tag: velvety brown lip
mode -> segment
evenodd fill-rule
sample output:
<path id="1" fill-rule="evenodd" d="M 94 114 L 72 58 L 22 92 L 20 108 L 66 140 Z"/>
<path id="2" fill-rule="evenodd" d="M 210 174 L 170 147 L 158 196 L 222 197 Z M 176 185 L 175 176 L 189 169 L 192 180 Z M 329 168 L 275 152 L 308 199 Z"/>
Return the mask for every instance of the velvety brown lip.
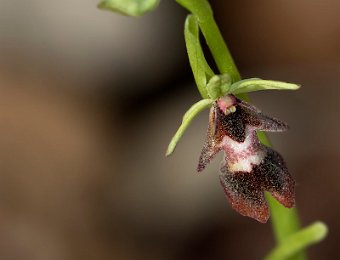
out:
<path id="1" fill-rule="evenodd" d="M 289 172 L 281 155 L 272 149 L 261 144 L 256 135 L 256 130 L 267 131 L 284 131 L 288 128 L 287 124 L 277 119 L 262 114 L 260 110 L 245 102 L 238 99 L 232 95 L 229 95 L 223 99 L 234 101 L 228 103 L 217 100 L 210 111 L 208 130 L 205 144 L 202 150 L 197 170 L 202 171 L 218 152 L 224 150 L 224 163 L 221 168 L 220 179 L 227 197 L 233 208 L 241 214 L 255 219 L 261 222 L 266 222 L 269 217 L 269 212 L 267 203 L 264 198 L 264 191 L 268 191 L 282 204 L 287 207 L 294 206 L 295 183 Z M 223 105 L 223 110 L 225 104 L 236 107 L 236 111 L 227 113 L 221 110 L 221 102 Z"/>

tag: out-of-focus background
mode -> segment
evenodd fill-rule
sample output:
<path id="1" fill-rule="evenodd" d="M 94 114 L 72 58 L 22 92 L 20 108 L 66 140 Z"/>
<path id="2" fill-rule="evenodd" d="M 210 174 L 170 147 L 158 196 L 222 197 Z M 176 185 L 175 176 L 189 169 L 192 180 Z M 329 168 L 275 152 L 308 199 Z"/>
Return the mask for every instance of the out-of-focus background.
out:
<path id="1" fill-rule="evenodd" d="M 28 260 L 119 259 L 260 259 L 275 245 L 270 224 L 260 224 L 233 211 L 225 198 L 218 179 L 219 157 L 199 176 L 195 170 L 207 127 L 207 111 L 196 119 L 170 158 L 163 157 L 166 147 L 187 108 L 200 98 L 194 84 L 187 59 L 182 32 L 186 12 L 173 1 L 163 0 L 156 11 L 141 18 L 130 18 L 98 10 L 94 0 L 46 1 L 40 0 L 18 1 L 0 0 L 0 259 Z M 340 237 L 340 202 L 338 193 L 340 185 L 340 140 L 339 135 L 340 85 L 340 2 L 335 0 L 295 1 L 291 0 L 223 1 L 211 1 L 219 25 L 243 76 L 296 82 L 302 84 L 302 89 L 295 92 L 280 92 L 270 91 L 252 94 L 252 102 L 268 114 L 286 120 L 292 128 L 289 132 L 270 135 L 274 147 L 283 154 L 297 182 L 297 202 L 303 226 L 319 219 L 326 222 L 331 230 L 327 239 L 309 250 L 310 259 L 336 259 Z"/>

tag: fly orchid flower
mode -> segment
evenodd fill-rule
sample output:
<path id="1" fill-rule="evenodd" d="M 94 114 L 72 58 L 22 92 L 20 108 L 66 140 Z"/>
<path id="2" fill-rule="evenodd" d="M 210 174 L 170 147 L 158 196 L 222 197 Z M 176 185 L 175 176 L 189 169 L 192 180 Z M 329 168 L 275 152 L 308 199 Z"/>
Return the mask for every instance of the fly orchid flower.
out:
<path id="1" fill-rule="evenodd" d="M 287 124 L 277 119 L 269 117 L 263 114 L 255 107 L 229 94 L 216 100 L 210 110 L 208 130 L 206 142 L 201 153 L 197 170 L 201 172 L 216 154 L 220 151 L 224 151 L 225 156 L 224 161 L 221 167 L 220 178 L 221 183 L 230 202 L 233 208 L 241 214 L 255 219 L 264 223 L 269 219 L 269 212 L 267 203 L 264 198 L 264 191 L 270 192 L 280 203 L 289 208 L 294 206 L 294 181 L 288 171 L 283 159 L 277 152 L 266 146 L 260 143 L 255 130 L 280 132 L 287 129 Z"/>
<path id="2" fill-rule="evenodd" d="M 220 180 L 229 201 L 234 209 L 242 215 L 250 217 L 264 223 L 269 219 L 269 210 L 264 195 L 265 191 L 271 193 L 273 197 L 286 207 L 293 207 L 295 203 L 295 183 L 289 172 L 283 159 L 279 153 L 261 143 L 258 138 L 256 131 L 263 131 L 280 132 L 288 129 L 287 124 L 277 119 L 265 115 L 257 108 L 241 100 L 234 95 L 253 91 L 271 89 L 298 89 L 299 85 L 288 83 L 256 79 L 246 79 L 232 84 L 228 75 L 215 76 L 210 79 L 207 85 L 207 89 L 210 99 L 203 99 L 192 106 L 183 117 L 182 124 L 169 144 L 167 156 L 173 152 L 177 143 L 190 123 L 197 114 L 204 109 L 210 107 L 208 130 L 206 140 L 200 156 L 197 171 L 201 172 L 219 151 L 224 151 L 224 160 L 220 170 Z"/>

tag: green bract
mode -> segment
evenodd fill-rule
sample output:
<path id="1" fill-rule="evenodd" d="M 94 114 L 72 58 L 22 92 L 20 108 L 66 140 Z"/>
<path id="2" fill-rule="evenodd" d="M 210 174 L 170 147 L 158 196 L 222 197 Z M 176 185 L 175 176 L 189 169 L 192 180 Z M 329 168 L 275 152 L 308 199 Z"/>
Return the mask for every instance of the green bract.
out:
<path id="1" fill-rule="evenodd" d="M 231 77 L 228 75 L 230 74 L 225 74 L 221 75 L 214 75 L 209 81 L 206 87 L 208 92 L 208 94 L 212 99 L 216 99 L 228 93 L 229 90 L 231 85 Z"/>
<path id="2" fill-rule="evenodd" d="M 240 94 L 252 92 L 263 90 L 295 90 L 300 88 L 300 85 L 289 83 L 277 81 L 267 80 L 263 80 L 259 78 L 252 78 L 239 81 L 231 84 L 231 77 L 227 74 L 220 75 L 215 75 L 211 78 L 206 86 L 209 97 L 213 99 L 216 99 L 222 96 L 229 94 L 237 95 Z"/>
<path id="3" fill-rule="evenodd" d="M 264 260 L 282 260 L 287 259 L 293 256 L 298 252 L 302 250 L 308 246 L 316 243 L 322 240 L 326 237 L 328 230 L 327 226 L 322 222 L 318 221 L 306 227 L 291 235 L 282 243 L 275 248 Z"/>
<path id="4" fill-rule="evenodd" d="M 229 92 L 236 95 L 236 94 L 247 93 L 262 90 L 269 90 L 273 89 L 280 90 L 296 90 L 300 88 L 300 85 L 289 83 L 277 81 L 268 80 L 264 80 L 257 78 L 251 78 L 249 79 L 241 80 L 231 85 Z"/>
<path id="5" fill-rule="evenodd" d="M 130 16 L 140 16 L 155 9 L 159 3 L 159 0 L 104 0 L 98 4 L 99 8 L 108 10 L 121 13 L 122 14 Z"/>
<path id="6" fill-rule="evenodd" d="M 203 110 L 210 107 L 212 105 L 213 101 L 214 100 L 208 99 L 203 99 L 196 103 L 184 114 L 181 126 L 179 128 L 172 139 L 168 147 L 166 152 L 166 156 L 168 156 L 173 153 L 174 150 L 178 142 L 189 125 L 194 118 Z"/>
<path id="7" fill-rule="evenodd" d="M 184 31 L 185 41 L 188 55 L 190 64 L 192 69 L 196 84 L 200 93 L 203 98 L 208 98 L 208 95 L 206 87 L 207 82 L 214 74 L 214 73 L 207 63 L 200 43 L 199 36 L 199 28 L 198 23 L 194 16 L 188 15 L 185 22 Z"/>

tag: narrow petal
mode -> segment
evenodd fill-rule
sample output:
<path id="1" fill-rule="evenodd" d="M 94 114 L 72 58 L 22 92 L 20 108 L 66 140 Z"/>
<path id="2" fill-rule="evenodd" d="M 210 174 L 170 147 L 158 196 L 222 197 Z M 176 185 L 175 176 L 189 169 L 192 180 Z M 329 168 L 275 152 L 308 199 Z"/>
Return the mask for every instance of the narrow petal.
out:
<path id="1" fill-rule="evenodd" d="M 211 107 L 209 117 L 209 121 L 207 133 L 206 140 L 200 155 L 199 162 L 197 169 L 198 173 L 204 170 L 206 166 L 222 148 L 218 146 L 218 144 L 221 140 L 216 134 L 217 128 L 216 130 L 215 110 L 215 106 Z"/>
<path id="2" fill-rule="evenodd" d="M 288 129 L 288 125 L 284 122 L 280 120 L 263 114 L 260 110 L 253 106 L 243 101 L 241 101 L 238 106 L 242 108 L 242 109 L 246 115 L 244 118 L 246 123 L 256 128 L 254 129 L 256 130 L 274 132 L 280 132 L 285 131 Z"/>

